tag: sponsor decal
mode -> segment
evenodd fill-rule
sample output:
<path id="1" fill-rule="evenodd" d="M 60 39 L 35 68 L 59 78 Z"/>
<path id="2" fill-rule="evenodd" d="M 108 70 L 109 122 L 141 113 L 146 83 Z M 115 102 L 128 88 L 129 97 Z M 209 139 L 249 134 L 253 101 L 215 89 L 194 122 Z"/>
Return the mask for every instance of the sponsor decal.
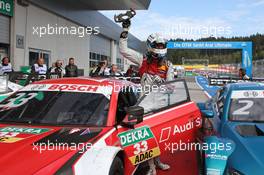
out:
<path id="1" fill-rule="evenodd" d="M 159 147 L 158 147 L 151 149 L 145 152 L 138 154 L 140 155 L 136 155 L 128 158 L 130 159 L 130 161 L 134 164 L 132 165 L 136 165 L 140 163 L 150 159 L 159 155 L 160 155 L 160 151 Z"/>
<path id="2" fill-rule="evenodd" d="M 248 98 L 264 98 L 264 91 L 262 90 L 242 90 L 238 91 L 233 91 L 231 97 L 233 99 Z"/>
<path id="3" fill-rule="evenodd" d="M 225 162 L 228 158 L 228 156 L 222 155 L 208 154 L 207 155 L 206 153 L 205 158 L 208 158 L 218 160 L 225 160 Z"/>
<path id="4" fill-rule="evenodd" d="M 37 85 L 32 85 L 31 89 L 32 91 L 36 91 L 40 90 L 45 89 L 46 85 L 44 84 L 35 84 Z"/>
<path id="5" fill-rule="evenodd" d="M 66 84 L 62 85 L 58 84 L 53 85 L 49 86 L 48 90 L 61 91 L 70 91 L 85 92 L 96 92 L 98 90 L 98 86 L 84 85 L 72 85 Z"/>
<path id="6" fill-rule="evenodd" d="M 15 127 L 12 126 L 8 127 L 0 128 L 0 143 L 13 143 L 30 137 L 50 131 L 52 129 L 44 128 L 37 128 L 19 127 Z"/>
<path id="7" fill-rule="evenodd" d="M 142 127 L 123 132 L 119 134 L 118 135 L 122 147 L 125 151 L 127 154 L 129 159 L 133 165 L 136 165 L 145 161 L 151 159 L 160 155 L 160 150 L 158 146 L 158 144 L 151 130 L 148 126 L 144 126 Z"/>
<path id="8" fill-rule="evenodd" d="M 1 127 L 0 132 L 16 132 L 20 133 L 33 134 L 41 134 L 50 130 L 51 129 L 45 128 L 35 128 L 19 127 L 14 127 L 10 126 L 12 127 L 8 127 L 2 128 Z"/>
<path id="9" fill-rule="evenodd" d="M 225 138 L 221 138 L 214 136 L 208 136 L 210 137 L 205 137 L 205 143 L 209 145 L 215 144 L 213 145 L 218 145 L 218 149 L 209 149 L 205 150 L 205 167 L 208 175 L 209 173 L 207 172 L 211 172 L 211 174 L 216 175 L 216 174 L 223 175 L 225 171 L 227 163 L 228 157 L 232 154 L 235 149 L 235 143 L 231 140 Z M 228 145 L 227 147 L 223 147 L 219 145 L 221 145 Z"/>
<path id="10" fill-rule="evenodd" d="M 97 93 L 105 95 L 109 100 L 111 93 L 112 95 L 112 86 L 99 86 L 91 85 L 73 84 L 31 84 L 21 89 L 20 91 L 56 91 L 69 92 L 73 92 L 92 93 Z"/>
<path id="11" fill-rule="evenodd" d="M 221 171 L 217 169 L 207 169 L 207 174 L 210 175 L 221 175 Z"/>
<path id="12" fill-rule="evenodd" d="M 8 110 L 12 108 L 15 108 L 21 106 L 25 104 L 30 100 L 34 98 L 36 98 L 40 100 L 41 100 L 42 96 L 41 94 L 37 93 L 28 93 L 28 94 L 21 92 L 23 93 L 18 93 L 17 92 L 16 97 L 8 99 L 7 103 L 3 104 L 0 104 L 0 109 L 1 107 L 0 111 Z"/>
<path id="13" fill-rule="evenodd" d="M 202 120 L 199 116 L 198 118 L 190 120 L 186 123 L 179 125 L 177 124 L 173 126 L 171 126 L 164 128 L 161 129 L 161 133 L 159 141 L 161 143 L 166 141 L 170 139 L 170 137 L 172 137 L 178 134 L 184 133 L 196 128 L 200 128 L 202 125 Z"/>

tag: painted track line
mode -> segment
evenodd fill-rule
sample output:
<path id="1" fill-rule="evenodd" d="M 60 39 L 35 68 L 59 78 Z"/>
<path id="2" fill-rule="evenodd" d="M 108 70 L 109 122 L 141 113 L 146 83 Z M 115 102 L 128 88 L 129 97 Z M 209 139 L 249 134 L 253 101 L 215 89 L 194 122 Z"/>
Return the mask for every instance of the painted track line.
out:
<path id="1" fill-rule="evenodd" d="M 205 94 L 208 98 L 212 98 L 212 96 L 199 84 L 198 79 L 197 81 L 198 76 L 195 76 L 195 81 L 196 83 L 199 87 Z"/>

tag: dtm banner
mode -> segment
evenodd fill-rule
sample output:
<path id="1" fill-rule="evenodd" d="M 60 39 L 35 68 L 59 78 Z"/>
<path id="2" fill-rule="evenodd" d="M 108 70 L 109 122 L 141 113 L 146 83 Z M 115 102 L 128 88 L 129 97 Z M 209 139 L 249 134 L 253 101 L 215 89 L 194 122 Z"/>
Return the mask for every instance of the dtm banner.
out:
<path id="1" fill-rule="evenodd" d="M 249 77 L 252 77 L 252 42 L 249 41 L 245 42 L 216 42 L 212 41 L 214 42 L 168 42 L 168 49 L 241 49 L 242 51 L 242 56 L 241 67 L 244 68 L 245 68 L 246 72 Z"/>
<path id="2" fill-rule="evenodd" d="M 121 143 L 122 148 L 124 149 L 132 164 L 136 165 L 145 161 L 151 159 L 160 155 L 160 150 L 157 143 L 156 139 L 153 134 L 151 130 L 148 126 L 144 126 L 142 127 L 123 132 L 118 135 L 119 138 Z"/>

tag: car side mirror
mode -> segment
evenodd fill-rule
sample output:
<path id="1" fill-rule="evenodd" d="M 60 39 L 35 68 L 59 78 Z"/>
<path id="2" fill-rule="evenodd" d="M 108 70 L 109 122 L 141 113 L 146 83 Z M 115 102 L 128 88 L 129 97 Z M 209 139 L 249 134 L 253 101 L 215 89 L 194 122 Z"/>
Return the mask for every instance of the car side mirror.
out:
<path id="1" fill-rule="evenodd" d="M 135 125 L 142 122 L 143 120 L 144 112 L 144 108 L 140 106 L 131 106 L 126 109 L 126 112 L 128 115 L 127 121 L 123 121 L 122 124 L 124 126 L 130 128 L 134 128 L 134 124 Z"/>
<path id="2" fill-rule="evenodd" d="M 203 116 L 206 118 L 213 118 L 214 116 L 214 112 L 210 110 L 203 110 L 201 111 Z"/>

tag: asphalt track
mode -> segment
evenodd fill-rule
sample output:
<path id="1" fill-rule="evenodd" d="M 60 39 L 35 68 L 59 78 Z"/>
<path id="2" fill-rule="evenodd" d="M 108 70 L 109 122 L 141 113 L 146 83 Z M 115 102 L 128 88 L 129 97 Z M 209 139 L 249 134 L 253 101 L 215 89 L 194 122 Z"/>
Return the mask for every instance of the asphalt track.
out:
<path id="1" fill-rule="evenodd" d="M 196 84 L 195 78 L 186 78 L 186 80 L 189 91 L 192 102 L 193 101 L 197 103 L 202 102 L 206 102 L 204 101 L 208 100 L 208 97 L 197 83 Z"/>
<path id="2" fill-rule="evenodd" d="M 198 169 L 197 156 L 197 152 L 193 151 L 179 151 L 172 153 L 168 153 L 166 160 L 161 157 L 162 161 L 167 163 L 172 167 L 167 171 L 162 171 L 158 170 L 157 173 L 159 175 L 198 175 Z M 197 103 L 200 102 L 204 102 L 209 99 L 208 98 L 207 96 L 201 88 L 196 83 L 195 78 L 186 78 L 186 81 L 188 86 L 191 99 L 193 101 Z"/>

